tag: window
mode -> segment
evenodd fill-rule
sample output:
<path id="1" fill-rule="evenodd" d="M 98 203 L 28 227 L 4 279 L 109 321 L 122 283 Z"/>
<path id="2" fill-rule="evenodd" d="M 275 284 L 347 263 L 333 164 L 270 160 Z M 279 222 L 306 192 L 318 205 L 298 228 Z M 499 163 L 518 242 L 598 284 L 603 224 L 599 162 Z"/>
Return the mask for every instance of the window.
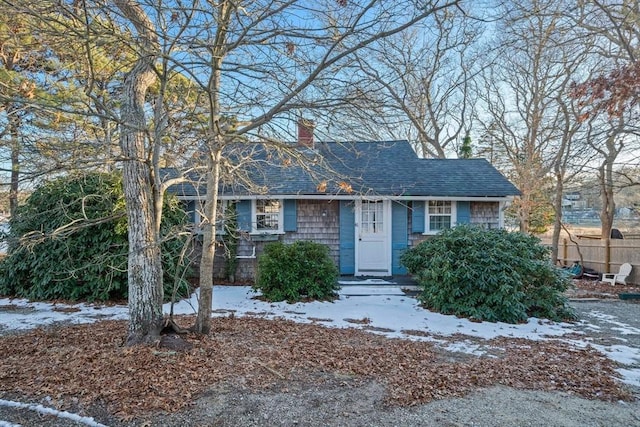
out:
<path id="1" fill-rule="evenodd" d="M 282 232 L 283 226 L 283 204 L 281 200 L 255 200 L 253 205 L 254 211 L 253 232 L 260 233 L 278 233 Z"/>
<path id="2" fill-rule="evenodd" d="M 433 233 L 453 227 L 455 224 L 455 204 L 450 201 L 427 201 L 426 230 L 427 233 Z"/>
<path id="3" fill-rule="evenodd" d="M 361 232 L 369 234 L 380 233 L 384 232 L 383 226 L 384 222 L 383 217 L 383 201 L 363 201 L 362 205 Z"/>

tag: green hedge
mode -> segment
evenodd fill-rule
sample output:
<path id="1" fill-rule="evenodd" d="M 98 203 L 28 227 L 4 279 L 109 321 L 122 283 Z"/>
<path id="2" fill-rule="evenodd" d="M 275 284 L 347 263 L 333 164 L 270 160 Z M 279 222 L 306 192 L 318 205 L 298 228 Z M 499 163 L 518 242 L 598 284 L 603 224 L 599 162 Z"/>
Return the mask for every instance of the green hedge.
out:
<path id="1" fill-rule="evenodd" d="M 273 242 L 265 245 L 264 252 L 259 256 L 257 277 L 253 288 L 262 292 L 263 296 L 270 301 L 287 301 L 291 302 L 309 299 L 320 300 L 332 299 L 336 296 L 338 273 L 337 267 L 329 255 L 328 246 L 309 241 L 298 241 L 292 244 L 285 244 L 281 242 Z"/>
<path id="2" fill-rule="evenodd" d="M 535 237 L 521 233 L 501 230 L 484 230 L 477 227 L 465 225 L 444 231 L 405 252 L 401 258 L 401 262 L 415 278 L 421 287 L 420 300 L 425 307 L 446 314 L 452 314 L 477 320 L 498 321 L 513 323 L 524 322 L 530 316 L 560 321 L 576 318 L 563 293 L 571 283 L 561 270 L 551 264 L 549 252 Z"/>
<path id="3" fill-rule="evenodd" d="M 9 235 L 4 236 L 9 245 L 7 257 L 0 263 L 0 294 L 16 296 L 39 300 L 66 299 L 105 300 L 127 298 L 127 272 L 128 242 L 125 209 L 121 178 L 118 174 L 90 173 L 85 175 L 63 177 L 43 184 L 36 189 L 11 219 Z M 162 234 L 165 239 L 162 247 L 165 285 L 165 295 L 171 295 L 175 275 L 181 276 L 186 267 L 179 262 L 179 255 L 185 241 L 183 237 L 177 238 L 174 231 L 184 226 L 188 218 L 176 199 L 168 197 L 163 208 Z M 188 283 L 182 278 L 177 285 L 183 293 L 188 291 Z"/>

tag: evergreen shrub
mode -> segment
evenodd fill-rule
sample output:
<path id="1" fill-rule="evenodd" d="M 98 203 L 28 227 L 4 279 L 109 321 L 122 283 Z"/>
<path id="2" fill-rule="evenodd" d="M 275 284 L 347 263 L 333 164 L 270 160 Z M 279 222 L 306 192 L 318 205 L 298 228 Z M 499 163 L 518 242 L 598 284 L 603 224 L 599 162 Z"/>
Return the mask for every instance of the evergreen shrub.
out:
<path id="1" fill-rule="evenodd" d="M 446 314 L 451 314 L 476 320 L 497 321 L 512 323 L 524 322 L 531 316 L 559 321 L 574 319 L 575 315 L 563 293 L 570 286 L 570 281 L 560 269 L 551 264 L 549 250 L 540 244 L 539 238 L 522 233 L 499 230 L 484 230 L 478 227 L 463 225 L 441 232 L 405 252 L 401 258 L 401 262 L 418 282 L 421 289 L 419 299 L 426 308 Z"/>
<path id="2" fill-rule="evenodd" d="M 83 175 L 62 177 L 40 185 L 18 209 L 15 215 L 11 218 L 9 232 L 4 238 L 8 244 L 7 256 L 0 263 L 0 295 L 9 295 L 38 300 L 64 299 L 69 300 L 106 300 L 127 298 L 128 292 L 127 270 L 128 248 L 127 223 L 121 177 L 117 174 L 90 173 Z M 180 277 L 177 284 L 180 293 L 188 292 L 189 286 L 182 274 L 186 267 L 180 263 L 180 252 L 185 242 L 183 237 L 177 237 L 176 231 L 186 224 L 187 217 L 176 198 L 167 197 L 163 208 L 162 243 L 165 290 L 165 295 L 171 296 L 174 285 L 174 277 Z"/>
<path id="3" fill-rule="evenodd" d="M 256 280 L 253 288 L 262 292 L 263 296 L 270 301 L 285 301 L 292 302 L 310 299 L 317 300 L 327 300 L 336 297 L 338 270 L 330 256 L 328 246 L 310 241 L 298 241 L 292 244 L 285 244 L 281 242 L 273 242 L 266 245 L 258 261 L 258 270 Z"/>

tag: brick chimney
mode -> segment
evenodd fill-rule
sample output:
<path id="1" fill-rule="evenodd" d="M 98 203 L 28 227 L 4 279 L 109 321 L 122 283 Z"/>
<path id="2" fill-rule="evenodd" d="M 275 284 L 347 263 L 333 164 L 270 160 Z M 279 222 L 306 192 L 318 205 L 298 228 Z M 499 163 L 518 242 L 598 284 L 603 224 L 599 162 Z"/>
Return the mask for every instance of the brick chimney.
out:
<path id="1" fill-rule="evenodd" d="M 298 146 L 302 146 L 314 149 L 314 131 L 315 125 L 313 121 L 308 119 L 300 118 L 298 121 Z"/>

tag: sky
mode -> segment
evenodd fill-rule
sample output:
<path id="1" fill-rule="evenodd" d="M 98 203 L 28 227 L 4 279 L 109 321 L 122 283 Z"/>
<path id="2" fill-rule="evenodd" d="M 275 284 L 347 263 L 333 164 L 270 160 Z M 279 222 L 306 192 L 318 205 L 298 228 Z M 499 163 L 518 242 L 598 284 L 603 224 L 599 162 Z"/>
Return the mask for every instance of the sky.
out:
<path id="1" fill-rule="evenodd" d="M 481 355 L 489 350 L 489 344 L 483 345 L 481 341 L 501 337 L 539 340 L 558 339 L 580 348 L 590 345 L 611 359 L 624 365 L 640 364 L 640 348 L 628 346 L 624 340 L 608 346 L 594 344 L 584 333 L 584 329 L 600 329 L 597 325 L 582 320 L 576 324 L 555 322 L 534 318 L 523 324 L 483 322 L 473 322 L 450 315 L 444 315 L 428 311 L 418 305 L 418 301 L 404 293 L 399 286 L 380 279 L 343 282 L 338 299 L 332 302 L 317 302 L 289 304 L 285 302 L 271 303 L 254 298 L 259 295 L 247 286 L 214 286 L 213 316 L 229 316 L 232 312 L 236 317 L 251 316 L 272 319 L 280 318 L 302 323 L 316 323 L 332 328 L 357 328 L 395 338 L 429 341 L 450 351 Z M 81 323 L 90 323 L 105 319 L 122 320 L 128 319 L 127 307 L 123 305 L 111 306 L 81 303 L 72 305 L 32 302 L 22 299 L 0 298 L 0 329 L 25 330 L 58 322 Z M 615 326 L 622 336 L 640 335 L 640 329 L 624 323 L 612 316 L 594 311 L 587 318 L 597 318 Z M 618 371 L 624 383 L 640 387 L 640 369 L 623 365 Z M 181 301 L 174 306 L 174 314 L 196 314 L 198 293 L 194 293 L 190 299 Z M 429 336 L 419 336 L 402 332 L 409 330 L 426 332 Z M 13 310 L 1 311 L 2 306 L 10 306 Z M 169 304 L 165 304 L 164 311 L 169 312 Z M 444 338 L 457 334 L 454 340 Z M 74 311 L 63 309 L 73 307 Z M 585 339 L 576 339 L 582 335 Z"/>

